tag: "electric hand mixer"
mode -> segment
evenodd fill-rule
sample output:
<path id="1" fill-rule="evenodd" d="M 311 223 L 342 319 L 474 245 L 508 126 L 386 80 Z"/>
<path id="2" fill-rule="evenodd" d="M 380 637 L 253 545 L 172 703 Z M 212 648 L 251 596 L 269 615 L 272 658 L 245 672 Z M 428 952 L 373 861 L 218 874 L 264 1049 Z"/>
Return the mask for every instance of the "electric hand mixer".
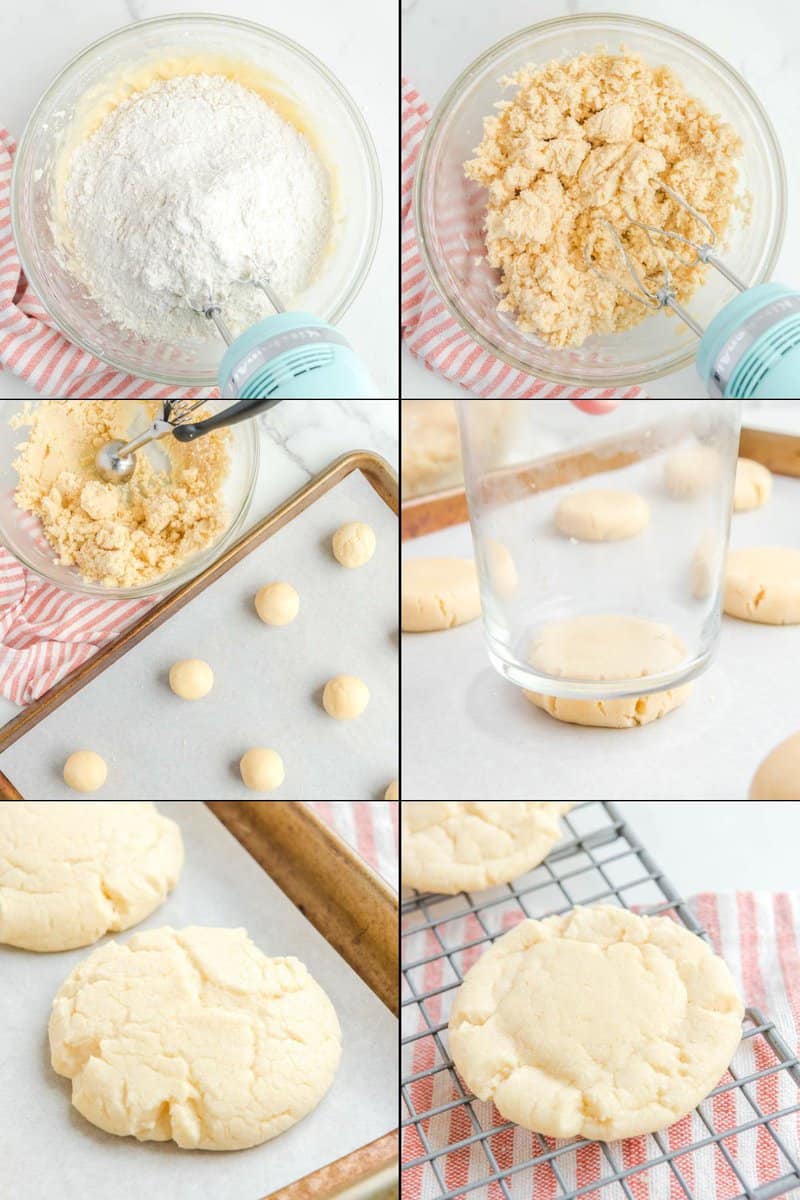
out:
<path id="1" fill-rule="evenodd" d="M 666 238 L 694 251 L 692 260 L 681 259 L 686 265 L 709 264 L 719 272 L 742 293 L 726 304 L 704 331 L 677 300 L 666 261 L 661 257 L 665 280 L 657 289 L 649 288 L 632 262 L 618 232 L 610 222 L 604 221 L 637 288 L 635 293 L 592 263 L 589 246 L 584 249 L 585 260 L 594 273 L 654 311 L 667 306 L 701 338 L 697 356 L 697 369 L 711 398 L 744 399 L 779 399 L 800 397 L 800 292 L 774 282 L 748 288 L 715 254 L 716 232 L 706 218 L 678 193 L 660 180 L 652 179 L 653 183 L 689 212 L 709 236 L 706 242 L 696 242 L 676 232 L 630 218 L 630 223 L 644 230 L 653 245 L 653 236 Z"/>
<path id="2" fill-rule="evenodd" d="M 264 291 L 276 313 L 264 318 L 235 339 L 225 321 L 220 306 L 211 295 L 200 304 L 186 297 L 191 308 L 211 319 L 228 347 L 218 370 L 220 393 L 223 398 L 260 398 L 274 396 L 281 398 L 375 398 L 376 390 L 365 365 L 359 360 L 349 343 L 332 325 L 307 312 L 288 312 L 265 277 L 247 280 Z"/>

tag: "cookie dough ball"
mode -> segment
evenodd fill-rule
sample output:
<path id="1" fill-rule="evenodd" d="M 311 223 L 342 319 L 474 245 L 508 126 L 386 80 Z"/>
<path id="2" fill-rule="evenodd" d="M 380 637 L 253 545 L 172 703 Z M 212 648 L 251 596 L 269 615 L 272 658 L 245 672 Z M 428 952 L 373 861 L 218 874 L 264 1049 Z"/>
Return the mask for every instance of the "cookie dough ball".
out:
<path id="1" fill-rule="evenodd" d="M 750 459 L 740 458 L 737 465 L 734 505 L 734 512 L 741 512 L 755 510 L 765 505 L 771 497 L 773 485 L 773 474 L 760 463 Z"/>
<path id="2" fill-rule="evenodd" d="M 473 620 L 479 616 L 481 609 L 478 579 L 475 563 L 472 559 L 454 558 L 404 560 L 402 567 L 402 629 L 407 632 L 424 632 L 450 629 Z"/>
<path id="3" fill-rule="evenodd" d="M 259 617 L 266 624 L 278 627 L 284 626 L 295 620 L 299 612 L 300 604 L 299 594 L 293 586 L 286 582 L 273 582 L 260 589 L 255 598 L 255 606 Z"/>
<path id="4" fill-rule="evenodd" d="M 323 705 L 327 713 L 336 720 L 350 720 L 359 717 L 365 710 L 369 702 L 370 694 L 368 687 L 360 678 L 348 675 L 338 675 L 327 682 L 323 694 Z"/>
<path id="5" fill-rule="evenodd" d="M 72 1081 L 72 1103 L 82 1116 L 107 1133 L 156 1141 L 172 1140 L 185 1150 L 235 1151 L 258 1145 L 283 1132 L 314 1109 L 333 1082 L 341 1057 L 341 1029 L 332 1003 L 301 962 L 293 957 L 267 958 L 243 930 L 195 927 L 179 930 L 164 928 L 137 933 L 123 944 L 113 942 L 98 949 L 72 971 L 55 996 L 49 1024 L 49 1038 L 53 1070 Z"/>
<path id="6" fill-rule="evenodd" d="M 718 451 L 712 447 L 697 446 L 677 451 L 670 456 L 665 467 L 665 483 L 668 491 L 673 498 L 683 500 L 692 500 L 710 490 L 720 478 L 721 462 Z"/>
<path id="7" fill-rule="evenodd" d="M 632 492 L 596 489 L 571 494 L 562 499 L 556 511 L 555 522 L 559 531 L 567 537 L 585 541 L 609 541 L 625 539 L 636 536 L 646 527 L 650 519 L 650 508 L 642 497 Z"/>
<path id="8" fill-rule="evenodd" d="M 361 522 L 350 522 L 339 528 L 333 536 L 332 543 L 333 554 L 337 561 L 346 568 L 354 569 L 362 566 L 369 562 L 375 554 L 376 546 L 376 536 L 372 528 L 368 524 Z"/>
<path id="9" fill-rule="evenodd" d="M 386 800 L 399 800 L 399 782 L 396 780 L 390 784 L 385 793 L 384 798 Z"/>
<path id="10" fill-rule="evenodd" d="M 800 800 L 800 733 L 797 733 L 778 746 L 762 763 L 753 780 L 750 795 L 750 800 Z"/>
<path id="11" fill-rule="evenodd" d="M 729 969 L 701 938 L 667 916 L 647 917 L 606 905 L 575 908 L 566 915 L 521 922 L 483 953 L 456 994 L 449 1019 L 449 1045 L 455 1065 L 469 1088 L 483 1101 L 493 1100 L 502 1117 L 537 1133 L 562 1139 L 583 1138 L 608 1142 L 666 1129 L 698 1105 L 718 1084 L 740 1044 L 744 1007 Z"/>
<path id="12" fill-rule="evenodd" d="M 92 793 L 101 789 L 107 781 L 108 770 L 107 765 L 103 758 L 95 752 L 83 750 L 72 754 L 68 759 L 64 767 L 63 776 L 66 783 L 72 790 L 81 793 Z"/>
<path id="13" fill-rule="evenodd" d="M 589 681 L 635 679 L 661 674 L 678 666 L 686 654 L 684 643 L 669 627 L 640 618 L 613 615 L 580 617 L 545 627 L 534 641 L 529 660 L 538 671 L 555 677 Z M 646 725 L 663 717 L 686 701 L 691 692 L 691 684 L 637 697 L 598 699 L 568 699 L 532 692 L 524 692 L 527 698 L 554 718 L 572 724 L 610 728 L 630 728 Z"/>
<path id="14" fill-rule="evenodd" d="M 734 551 L 728 556 L 724 608 L 727 615 L 751 622 L 775 625 L 800 624 L 800 550 L 781 547 L 752 547 Z"/>
<path id="15" fill-rule="evenodd" d="M 183 846 L 179 826 L 160 814 L 151 802 L 75 800 L 67 802 L 0 802 L 0 942 L 37 952 L 59 952 L 89 945 L 107 933 L 126 930 L 148 917 L 164 900 L 177 883 L 183 862 Z"/>
<path id="16" fill-rule="evenodd" d="M 248 789 L 259 792 L 271 792 L 279 788 L 285 780 L 285 768 L 281 757 L 275 750 L 268 748 L 252 748 L 241 758 L 240 769 L 243 782 Z"/>
<path id="17" fill-rule="evenodd" d="M 176 696 L 187 701 L 197 701 L 202 699 L 210 693 L 214 685 L 214 674 L 210 665 L 203 660 L 193 659 L 178 662 L 171 667 L 169 679 L 171 689 Z"/>

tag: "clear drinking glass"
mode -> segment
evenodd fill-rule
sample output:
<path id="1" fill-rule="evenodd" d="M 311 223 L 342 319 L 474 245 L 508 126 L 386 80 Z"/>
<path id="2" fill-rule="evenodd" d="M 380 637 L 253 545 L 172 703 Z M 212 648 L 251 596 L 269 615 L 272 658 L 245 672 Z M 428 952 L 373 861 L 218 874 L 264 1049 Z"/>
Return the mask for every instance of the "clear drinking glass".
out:
<path id="1" fill-rule="evenodd" d="M 465 475 L 489 655 L 494 667 L 511 682 L 544 695 L 592 700 L 660 692 L 690 681 L 708 665 L 717 646 L 741 419 L 738 401 L 625 400 L 604 414 L 585 411 L 569 400 L 462 400 L 458 402 Z M 577 618 L 614 616 L 641 619 L 666 627 L 664 635 L 677 650 L 651 670 L 600 679 L 591 677 L 592 646 L 588 646 L 588 669 L 545 667 L 535 650 Z M 596 489 L 636 493 L 649 505 L 650 520 L 640 533 L 617 540 L 588 540 L 564 534 L 556 524 L 556 510 L 566 495 Z"/>

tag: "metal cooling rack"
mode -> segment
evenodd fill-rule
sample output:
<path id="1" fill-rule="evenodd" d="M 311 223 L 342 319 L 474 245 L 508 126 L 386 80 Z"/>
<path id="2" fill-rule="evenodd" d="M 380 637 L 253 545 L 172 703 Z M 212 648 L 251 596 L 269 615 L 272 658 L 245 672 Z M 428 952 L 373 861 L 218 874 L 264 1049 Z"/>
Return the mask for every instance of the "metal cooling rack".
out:
<path id="1" fill-rule="evenodd" d="M 800 1106 L 800 1064 L 769 1019 L 753 1007 L 747 1010 L 742 1038 L 754 1046 L 761 1040 L 765 1069 L 747 1072 L 738 1067 L 739 1050 L 721 1085 L 695 1110 L 705 1133 L 690 1144 L 671 1149 L 663 1132 L 647 1136 L 647 1158 L 626 1167 L 619 1144 L 598 1143 L 604 1177 L 578 1188 L 568 1183 L 567 1156 L 589 1143 L 582 1139 L 561 1145 L 531 1133 L 534 1156 L 501 1169 L 493 1142 L 497 1135 L 516 1129 L 511 1122 L 492 1123 L 493 1105 L 482 1104 L 463 1088 L 443 1040 L 448 1020 L 435 1020 L 430 1012 L 463 981 L 459 960 L 464 952 L 478 954 L 508 927 L 504 922 L 512 915 L 537 917 L 566 912 L 576 904 L 615 903 L 652 916 L 673 911 L 690 930 L 710 941 L 688 908 L 611 802 L 580 803 L 566 815 L 567 838 L 532 872 L 511 884 L 474 895 L 462 893 L 454 897 L 417 894 L 402 903 L 404 950 L 414 935 L 423 935 L 437 952 L 411 960 L 403 953 L 403 1015 L 413 1030 L 401 1041 L 405 1061 L 424 1040 L 433 1066 L 404 1075 L 401 1086 L 403 1134 L 414 1133 L 423 1152 L 403 1164 L 404 1178 L 410 1180 L 409 1171 L 424 1169 L 424 1200 L 453 1200 L 479 1192 L 487 1200 L 535 1200 L 539 1191 L 558 1200 L 572 1200 L 591 1195 L 594 1200 L 641 1200 L 641 1173 L 651 1182 L 659 1172 L 661 1194 L 681 1200 L 708 1200 L 686 1181 L 695 1175 L 686 1166 L 687 1156 L 712 1155 L 715 1171 L 724 1163 L 729 1183 L 727 1200 L 773 1200 L 790 1195 L 800 1198 L 800 1160 L 778 1126 L 787 1117 L 796 1125 Z M 770 1140 L 770 1156 L 777 1164 L 775 1177 L 758 1185 L 725 1143 L 747 1133 Z M 777 1076 L 789 1075 L 797 1101 L 775 1112 L 764 1112 L 753 1093 L 757 1081 L 772 1076 L 776 1081 L 771 1093 L 778 1096 Z M 448 1153 L 469 1146 L 472 1167 L 478 1155 L 480 1178 L 454 1189 L 445 1182 Z M 412 1086 L 422 1080 L 432 1084 L 444 1073 L 448 1076 L 450 1101 L 419 1111 L 413 1105 Z M 725 1095 L 745 1119 L 723 1129 L 715 1128 L 712 1099 Z M 431 1127 L 441 1115 L 465 1133 L 449 1145 L 439 1145 Z M 425 989 L 424 976 L 432 971 L 442 979 L 441 985 Z M 463 935 L 451 942 L 451 933 L 457 924 Z M 464 927 L 469 925 L 477 936 L 463 937 Z"/>

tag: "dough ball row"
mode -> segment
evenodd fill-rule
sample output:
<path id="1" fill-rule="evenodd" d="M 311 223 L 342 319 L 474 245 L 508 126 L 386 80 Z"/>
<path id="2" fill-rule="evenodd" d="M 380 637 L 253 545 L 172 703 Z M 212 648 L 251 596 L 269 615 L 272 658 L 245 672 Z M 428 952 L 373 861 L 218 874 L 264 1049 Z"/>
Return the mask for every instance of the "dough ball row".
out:
<path id="1" fill-rule="evenodd" d="M 325 711 L 335 721 L 354 721 L 365 712 L 370 700 L 370 692 L 366 682 L 355 676 L 343 674 L 326 681 L 321 702 Z M 273 748 L 256 747 L 248 751 L 239 762 L 243 784 L 250 790 L 267 793 L 277 790 L 285 782 L 285 766 L 279 753 Z M 364 566 L 373 558 L 377 545 L 376 535 L 368 524 L 356 521 L 341 526 L 333 535 L 331 546 L 334 558 L 345 568 L 354 569 Z M 254 599 L 256 611 L 263 624 L 282 628 L 292 623 L 300 613 L 300 595 L 289 582 L 277 581 L 261 587 Z M 184 701 L 199 702 L 212 692 L 215 680 L 212 666 L 200 658 L 176 662 L 169 671 L 169 685 L 174 694 Z M 71 755 L 64 766 L 64 779 L 71 790 L 85 794 L 97 792 L 107 783 L 108 769 L 106 762 L 94 751 L 82 750 Z M 384 799 L 398 799 L 398 782 L 392 781 L 386 790 Z"/>

